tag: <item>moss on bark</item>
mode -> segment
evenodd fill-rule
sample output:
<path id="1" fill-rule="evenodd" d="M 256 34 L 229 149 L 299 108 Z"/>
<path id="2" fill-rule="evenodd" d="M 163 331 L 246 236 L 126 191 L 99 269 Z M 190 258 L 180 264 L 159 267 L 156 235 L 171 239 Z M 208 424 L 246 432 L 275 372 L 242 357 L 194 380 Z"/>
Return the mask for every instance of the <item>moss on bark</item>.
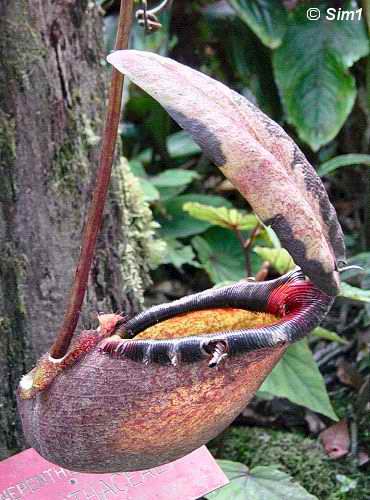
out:
<path id="1" fill-rule="evenodd" d="M 0 457 L 6 455 L 8 450 L 15 450 L 22 440 L 20 426 L 16 414 L 15 393 L 19 378 L 25 370 L 27 364 L 26 359 L 28 351 L 26 344 L 25 319 L 24 304 L 19 289 L 20 278 L 24 271 L 24 264 L 21 257 L 17 252 L 12 236 L 12 226 L 14 219 L 12 211 L 15 200 L 14 171 L 16 159 L 15 131 L 14 120 L 8 118 L 5 113 L 0 113 L 0 177 L 2 181 L 0 185 L 0 280 L 0 378 L 2 386 L 0 397 Z"/>

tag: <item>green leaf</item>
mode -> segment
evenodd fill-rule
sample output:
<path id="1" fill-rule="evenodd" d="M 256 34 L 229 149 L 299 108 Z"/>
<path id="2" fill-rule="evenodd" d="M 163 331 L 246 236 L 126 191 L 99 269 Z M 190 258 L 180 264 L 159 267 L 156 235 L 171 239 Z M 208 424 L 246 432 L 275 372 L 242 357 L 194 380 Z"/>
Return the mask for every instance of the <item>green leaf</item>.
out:
<path id="1" fill-rule="evenodd" d="M 132 173 L 137 177 L 141 177 L 146 178 L 147 176 L 145 169 L 141 161 L 140 161 L 136 159 L 133 159 L 129 161 L 129 166 Z"/>
<path id="2" fill-rule="evenodd" d="M 229 0 L 229 2 L 234 8 L 237 14 L 261 40 L 265 45 L 273 49 L 279 46 L 285 33 L 287 20 L 287 15 L 286 11 L 279 0 Z"/>
<path id="3" fill-rule="evenodd" d="M 166 141 L 167 147 L 168 152 L 171 158 L 175 159 L 179 159 L 200 154 L 201 148 L 196 144 L 192 138 L 186 131 L 180 131 L 175 133 L 168 136 Z M 145 163 L 150 163 L 152 151 L 149 147 L 138 154 L 138 159 Z"/>
<path id="4" fill-rule="evenodd" d="M 197 172 L 185 170 L 185 169 L 178 168 L 176 169 L 168 169 L 157 175 L 150 178 L 150 179 L 153 184 L 159 191 L 161 200 L 164 201 L 169 200 L 177 196 L 184 191 L 187 187 L 194 179 L 198 179 L 200 177 Z"/>
<path id="5" fill-rule="evenodd" d="M 159 213 L 156 212 L 156 220 L 161 224 L 160 236 L 166 238 L 182 238 L 202 233 L 210 227 L 209 223 L 205 221 L 200 221 L 195 219 L 183 211 L 183 205 L 189 201 L 202 203 L 214 206 L 218 206 L 231 205 L 225 199 L 219 196 L 189 194 L 187 195 L 182 195 L 167 201 L 163 204 L 163 210 Z"/>
<path id="6" fill-rule="evenodd" d="M 264 232 L 263 234 L 267 242 L 271 244 L 273 248 L 277 249 L 281 249 L 282 248 L 281 243 L 277 235 L 271 226 L 264 226 Z"/>
<path id="7" fill-rule="evenodd" d="M 335 342 L 342 344 L 348 344 L 348 341 L 339 336 L 338 334 L 334 332 L 321 327 L 317 327 L 312 331 L 312 335 L 323 339 Z"/>
<path id="8" fill-rule="evenodd" d="M 171 158 L 175 159 L 184 157 L 189 156 L 193 156 L 201 153 L 201 148 L 196 144 L 192 138 L 187 132 L 183 131 L 179 131 L 167 137 L 167 148 Z"/>
<path id="9" fill-rule="evenodd" d="M 198 236 L 192 239 L 192 244 L 197 252 L 200 262 L 214 284 L 226 281 L 237 281 L 245 277 L 245 263 L 243 250 L 236 236 L 228 230 L 214 227 L 208 230 L 202 237 Z"/>
<path id="10" fill-rule="evenodd" d="M 165 241 L 167 246 L 166 249 L 166 253 L 165 257 L 162 262 L 164 264 L 171 264 L 179 270 L 185 264 L 187 264 L 197 268 L 201 267 L 199 263 L 195 259 L 195 255 L 193 249 L 190 245 L 183 245 L 180 241 L 173 239 L 166 239 Z"/>
<path id="11" fill-rule="evenodd" d="M 199 174 L 193 171 L 184 170 L 184 169 L 179 168 L 177 169 L 168 169 L 157 175 L 151 177 L 151 181 L 153 185 L 159 188 L 166 187 L 171 187 L 186 186 L 190 183 L 195 179 L 199 178 Z"/>
<path id="12" fill-rule="evenodd" d="M 141 187 L 144 194 L 144 200 L 150 203 L 156 201 L 160 199 L 160 194 L 159 192 L 152 184 L 148 179 L 139 177 L 138 179 Z"/>
<path id="13" fill-rule="evenodd" d="M 193 217 L 197 219 L 209 222 L 210 224 L 219 226 L 230 229 L 247 230 L 251 230 L 256 226 L 257 222 L 256 216 L 252 214 L 247 214 L 233 208 L 221 207 L 215 207 L 194 202 L 189 202 L 183 205 L 183 210 L 189 213 Z"/>
<path id="14" fill-rule="evenodd" d="M 312 21 L 307 19 L 307 5 L 294 10 L 290 17 L 288 30 L 282 44 L 273 54 L 273 64 L 276 80 L 281 96 L 288 122 L 296 127 L 300 138 L 315 151 L 335 137 L 345 121 L 353 106 L 356 94 L 355 81 L 347 70 L 356 60 L 368 54 L 369 46 L 363 21 L 329 21 L 325 19 L 325 12 L 322 8 L 320 20 Z"/>
<path id="15" fill-rule="evenodd" d="M 265 381 L 261 387 L 261 391 L 270 393 L 276 396 L 289 399 L 293 403 L 304 406 L 314 411 L 325 415 L 334 420 L 338 420 L 331 405 L 326 389 L 324 380 L 313 358 L 312 353 L 307 344 L 306 339 L 288 347 L 286 352 L 283 357 Z"/>
<path id="16" fill-rule="evenodd" d="M 163 201 L 173 198 L 185 190 L 190 183 L 195 179 L 199 178 L 199 174 L 195 172 L 179 168 L 177 169 L 168 169 L 155 176 L 148 176 L 142 163 L 137 157 L 129 162 L 131 170 L 136 176 L 140 178 L 140 182 L 145 195 L 145 200 L 149 202 L 160 200 Z"/>
<path id="17" fill-rule="evenodd" d="M 156 188 L 150 181 L 147 175 L 144 167 L 142 163 L 138 159 L 134 159 L 129 162 L 129 166 L 131 171 L 138 179 L 142 190 L 144 194 L 144 200 L 150 203 L 156 201 L 160 200 L 160 192 Z"/>
<path id="18" fill-rule="evenodd" d="M 211 13 L 211 9 L 216 4 L 212 4 L 206 9 L 207 23 L 212 35 L 217 39 L 222 39 L 222 66 L 229 66 L 235 81 L 234 88 L 253 102 L 257 102 L 259 108 L 271 117 L 280 117 L 281 112 L 280 105 L 280 100 L 275 86 L 270 84 L 274 79 L 272 70 L 271 57 L 269 51 L 262 46 L 254 34 L 245 23 L 241 21 L 239 17 L 233 16 L 223 16 Z"/>
<path id="19" fill-rule="evenodd" d="M 267 261 L 271 264 L 278 273 L 284 274 L 295 267 L 295 263 L 290 255 L 285 249 L 281 248 L 280 249 L 274 248 L 255 246 L 253 251 L 260 256 L 262 260 Z"/>
<path id="20" fill-rule="evenodd" d="M 362 154 L 347 154 L 343 155 L 340 155 L 327 161 L 320 165 L 317 172 L 321 176 L 327 175 L 342 167 L 362 164 L 370 167 L 370 155 Z"/>
<path id="21" fill-rule="evenodd" d="M 283 499 L 300 500 L 317 500 L 317 498 L 309 493 L 286 473 L 279 470 L 272 466 L 257 466 L 250 470 L 242 463 L 225 460 L 216 460 L 228 478 L 230 483 L 219 489 L 206 495 L 207 500 L 279 500 Z"/>
<path id="22" fill-rule="evenodd" d="M 178 186 L 176 187 L 158 188 L 160 195 L 161 202 L 165 202 L 175 198 L 182 194 L 186 189 L 186 186 Z"/>
<path id="23" fill-rule="evenodd" d="M 368 303 L 370 303 L 370 290 L 366 290 L 353 286 L 349 285 L 348 283 L 342 282 L 340 292 L 340 297 L 342 297 L 357 301 Z"/>

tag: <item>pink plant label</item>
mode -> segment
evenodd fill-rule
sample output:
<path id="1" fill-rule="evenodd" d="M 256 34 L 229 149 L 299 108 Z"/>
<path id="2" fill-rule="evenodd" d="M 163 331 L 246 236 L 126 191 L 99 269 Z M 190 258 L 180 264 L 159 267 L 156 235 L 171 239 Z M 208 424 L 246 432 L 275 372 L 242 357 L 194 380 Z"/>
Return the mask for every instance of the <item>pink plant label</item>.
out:
<path id="1" fill-rule="evenodd" d="M 204 445 L 190 454 L 174 462 L 148 470 L 135 472 L 122 472 L 106 474 L 98 474 L 76 473 L 57 466 L 45 460 L 33 449 L 29 449 L 1 462 L 0 467 L 0 500 L 16 500 L 20 499 L 39 500 L 115 500 L 172 500 L 177 497 L 186 500 L 194 500 L 228 483 L 228 480 Z"/>

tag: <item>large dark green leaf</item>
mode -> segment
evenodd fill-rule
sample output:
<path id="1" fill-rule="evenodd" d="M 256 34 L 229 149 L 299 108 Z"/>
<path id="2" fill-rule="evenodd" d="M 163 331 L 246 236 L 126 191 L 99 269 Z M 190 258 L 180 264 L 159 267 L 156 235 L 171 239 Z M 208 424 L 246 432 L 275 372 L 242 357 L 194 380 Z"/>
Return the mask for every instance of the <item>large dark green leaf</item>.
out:
<path id="1" fill-rule="evenodd" d="M 222 40 L 222 52 L 220 52 L 220 58 L 222 58 L 222 66 L 226 71 L 230 66 L 230 73 L 233 78 L 233 86 L 247 97 L 253 102 L 257 102 L 259 107 L 271 117 L 280 119 L 281 111 L 280 101 L 274 81 L 272 68 L 270 51 L 263 46 L 244 22 L 237 17 L 230 16 L 224 17 L 212 15 L 207 8 L 208 18 L 208 26 L 212 33 L 217 38 Z"/>
<path id="2" fill-rule="evenodd" d="M 183 205 L 188 202 L 197 202 L 207 204 L 214 206 L 230 206 L 229 202 L 220 196 L 202 195 L 190 194 L 188 195 L 181 195 L 169 200 L 164 203 L 163 208 L 160 213 L 156 213 L 156 218 L 161 226 L 160 233 L 162 237 L 169 238 L 181 238 L 201 233 L 208 229 L 212 225 L 208 222 L 195 219 L 183 211 Z"/>
<path id="3" fill-rule="evenodd" d="M 291 14 L 288 30 L 281 45 L 273 54 L 273 63 L 275 74 L 288 122 L 295 126 L 301 139 L 310 145 L 313 150 L 317 150 L 336 136 L 352 108 L 356 96 L 355 81 L 347 70 L 354 62 L 368 53 L 369 49 L 368 39 L 363 21 L 354 20 L 338 21 L 327 21 L 322 7 L 320 20 L 312 21 L 307 19 L 307 5 L 298 8 Z"/>
<path id="4" fill-rule="evenodd" d="M 306 339 L 288 347 L 286 352 L 283 357 L 270 374 L 261 387 L 261 391 L 270 393 L 276 396 L 286 398 L 296 404 L 304 406 L 331 418 L 336 421 L 337 418 L 332 407 L 328 396 L 323 378 L 313 358 L 312 353 L 307 344 Z"/>
<path id="5" fill-rule="evenodd" d="M 250 470 L 242 463 L 225 460 L 217 460 L 218 463 L 231 482 L 215 492 L 210 493 L 205 497 L 209 500 L 279 500 L 283 499 L 290 500 L 317 500 L 317 498 L 309 493 L 301 486 L 293 481 L 289 475 L 279 470 L 272 466 L 257 466 Z"/>
<path id="6" fill-rule="evenodd" d="M 280 0 L 229 0 L 229 2 L 234 8 L 238 15 L 254 32 L 261 40 L 266 45 L 271 48 L 275 48 L 279 46 L 284 35 L 286 28 L 287 14 Z"/>
<path id="7" fill-rule="evenodd" d="M 165 240 L 167 246 L 166 249 L 166 254 L 162 262 L 164 264 L 171 264 L 177 268 L 177 269 L 181 269 L 184 264 L 187 264 L 197 268 L 201 267 L 199 263 L 195 259 L 195 255 L 193 249 L 190 245 L 184 245 L 178 240 L 172 239 Z"/>
<path id="8" fill-rule="evenodd" d="M 245 262 L 243 250 L 236 236 L 230 230 L 217 227 L 209 229 L 202 237 L 198 236 L 192 239 L 192 244 L 197 252 L 200 262 L 210 277 L 211 281 L 215 284 L 226 281 L 237 281 L 245 277 Z"/>

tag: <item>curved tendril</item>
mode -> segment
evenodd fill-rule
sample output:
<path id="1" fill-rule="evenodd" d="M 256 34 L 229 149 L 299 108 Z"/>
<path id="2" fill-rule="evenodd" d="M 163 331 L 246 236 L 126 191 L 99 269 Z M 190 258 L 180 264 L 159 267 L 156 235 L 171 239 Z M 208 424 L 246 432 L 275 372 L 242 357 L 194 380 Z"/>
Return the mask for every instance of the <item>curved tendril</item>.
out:
<path id="1" fill-rule="evenodd" d="M 147 0 L 142 0 L 142 4 L 143 8 L 137 10 L 135 16 L 137 20 L 139 25 L 144 27 L 146 33 L 152 33 L 162 28 L 162 25 L 159 21 L 157 15 L 163 10 L 170 4 L 172 0 L 164 0 L 158 5 L 152 9 L 148 9 Z"/>

